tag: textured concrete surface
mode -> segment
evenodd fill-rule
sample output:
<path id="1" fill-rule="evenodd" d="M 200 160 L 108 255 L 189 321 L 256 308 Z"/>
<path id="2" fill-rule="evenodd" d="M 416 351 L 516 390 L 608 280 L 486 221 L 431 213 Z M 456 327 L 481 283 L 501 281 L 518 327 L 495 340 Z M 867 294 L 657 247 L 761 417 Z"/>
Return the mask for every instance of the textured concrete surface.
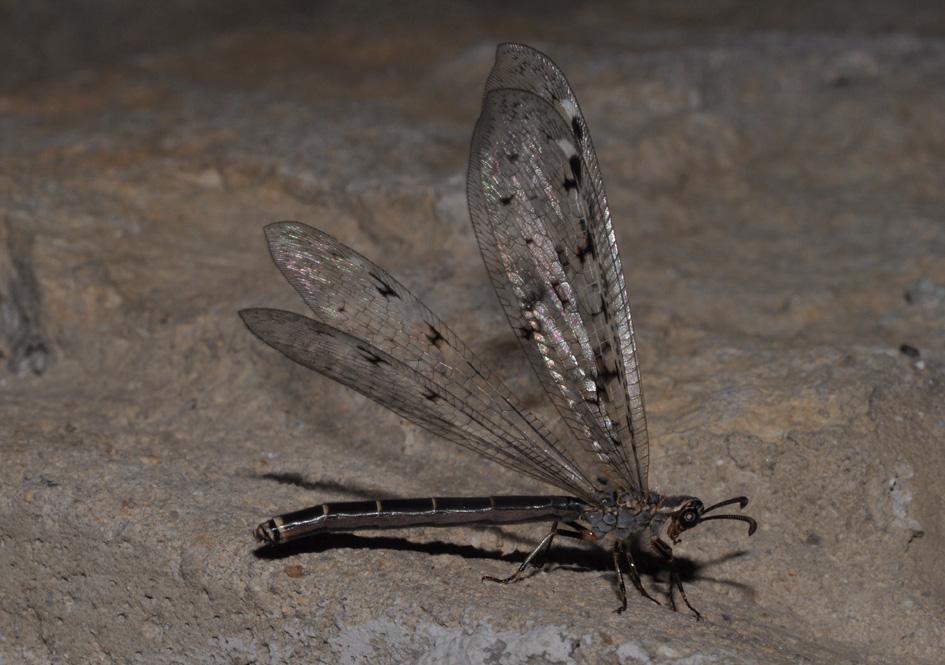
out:
<path id="1" fill-rule="evenodd" d="M 945 502 L 940 488 L 945 467 L 945 168 L 945 47 L 932 14 L 917 2 L 902 24 L 867 2 L 778 20 L 777 3 L 757 3 L 755 14 L 732 2 L 695 15 L 688 4 L 643 5 L 623 16 L 591 5 L 509 14 L 492 5 L 412 5 L 396 15 L 371 6 L 285 10 L 260 27 L 232 21 L 109 58 L 109 48 L 24 85 L 21 77 L 0 96 L 0 589 L 0 662 L 293 663 L 821 663 L 940 663 L 945 621 Z M 595 138 L 627 273 L 644 373 L 652 446 L 651 485 L 713 501 L 744 493 L 761 527 L 750 540 L 739 523 L 713 522 L 687 533 L 678 548 L 690 598 L 708 619 L 702 623 L 635 597 L 620 617 L 607 550 L 566 544 L 553 550 L 549 567 L 508 588 L 479 582 L 481 574 L 505 574 L 541 535 L 543 527 L 406 531 L 331 537 L 276 554 L 257 550 L 250 532 L 263 518 L 325 500 L 547 490 L 444 443 L 262 346 L 242 325 L 235 312 L 250 305 L 305 310 L 268 259 L 261 228 L 267 222 L 294 218 L 318 226 L 382 264 L 418 294 L 544 415 L 549 412 L 490 289 L 464 209 L 466 150 L 497 41 L 522 40 L 548 52 L 570 77 Z M 647 586 L 665 602 L 668 575 L 655 556 L 638 554 Z"/>

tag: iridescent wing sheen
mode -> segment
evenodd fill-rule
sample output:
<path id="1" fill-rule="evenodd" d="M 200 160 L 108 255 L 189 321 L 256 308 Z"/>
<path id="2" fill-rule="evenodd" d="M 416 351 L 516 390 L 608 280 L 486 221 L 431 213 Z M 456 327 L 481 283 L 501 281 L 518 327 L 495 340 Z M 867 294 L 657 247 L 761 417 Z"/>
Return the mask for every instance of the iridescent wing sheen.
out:
<path id="1" fill-rule="evenodd" d="M 644 495 L 647 491 L 648 445 L 643 396 L 625 282 L 596 155 L 579 105 L 564 75 L 546 56 L 524 45 L 504 44 L 498 48 L 496 62 L 486 85 L 482 111 L 473 136 L 467 185 L 470 212 L 480 247 L 498 297 L 540 379 L 578 443 L 568 447 L 579 463 L 591 458 L 600 474 L 592 478 L 602 488 L 620 487 Z"/>
<path id="2" fill-rule="evenodd" d="M 255 335 L 291 359 L 360 392 L 403 417 L 432 432 L 506 466 L 552 484 L 584 500 L 593 501 L 596 490 L 545 426 L 538 421 L 435 314 L 384 270 L 324 232 L 297 222 L 282 222 L 266 226 L 266 235 L 274 262 L 316 315 L 315 320 L 280 310 L 254 309 L 241 311 L 241 317 Z"/>

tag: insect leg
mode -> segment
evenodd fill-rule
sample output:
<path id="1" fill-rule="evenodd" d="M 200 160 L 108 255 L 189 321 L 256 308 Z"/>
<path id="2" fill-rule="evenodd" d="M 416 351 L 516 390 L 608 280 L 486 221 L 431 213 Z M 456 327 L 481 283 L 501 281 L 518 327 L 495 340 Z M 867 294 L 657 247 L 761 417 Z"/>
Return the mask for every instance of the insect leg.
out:
<path id="1" fill-rule="evenodd" d="M 557 528 L 558 522 L 554 522 L 549 533 L 529 555 L 517 570 L 513 574 L 506 578 L 499 578 L 491 576 L 483 576 L 481 581 L 492 581 L 497 583 L 506 584 L 516 581 L 528 566 L 534 560 L 538 557 L 538 562 L 534 564 L 536 568 L 540 568 L 554 538 L 559 532 Z"/>
<path id="2" fill-rule="evenodd" d="M 550 532 L 531 553 L 516 571 L 510 576 L 506 578 L 498 578 L 490 576 L 483 576 L 482 580 L 506 584 L 516 581 L 530 563 L 535 569 L 543 567 L 545 557 L 550 549 L 554 537 L 558 535 L 585 540 L 597 540 L 593 533 L 574 521 L 565 523 L 574 530 L 558 529 L 558 522 L 554 522 Z"/>
<path id="3" fill-rule="evenodd" d="M 619 560 L 618 551 L 623 553 L 629 567 L 628 570 L 630 578 L 636 589 L 641 595 L 657 604 L 661 604 L 646 591 L 643 585 L 638 571 L 629 548 L 624 541 L 620 540 L 615 548 L 614 555 L 618 573 L 622 572 L 619 565 Z"/>
<path id="4" fill-rule="evenodd" d="M 623 544 L 623 540 L 617 540 L 613 550 L 613 558 L 618 580 L 620 596 L 622 605 L 612 612 L 619 614 L 626 610 L 628 605 L 626 589 L 623 577 L 623 572 L 620 566 L 620 555 Z"/>
<path id="5" fill-rule="evenodd" d="M 694 614 L 697 620 L 701 620 L 702 616 L 689 602 L 683 587 L 675 562 L 675 560 L 671 546 L 659 538 L 651 538 L 651 545 L 668 563 L 670 570 L 670 599 L 673 609 L 676 609 L 675 602 L 673 599 L 673 586 L 678 589 L 686 605 Z"/>

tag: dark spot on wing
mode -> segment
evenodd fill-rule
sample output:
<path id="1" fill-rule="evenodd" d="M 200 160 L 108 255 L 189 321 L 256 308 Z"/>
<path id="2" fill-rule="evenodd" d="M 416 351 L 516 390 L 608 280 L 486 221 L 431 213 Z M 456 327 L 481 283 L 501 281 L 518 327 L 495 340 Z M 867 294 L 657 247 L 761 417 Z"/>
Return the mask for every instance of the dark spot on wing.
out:
<path id="1" fill-rule="evenodd" d="M 571 125 L 572 131 L 579 145 L 583 143 L 584 137 L 584 130 L 581 124 L 579 116 L 572 117 Z"/>
<path id="2" fill-rule="evenodd" d="M 367 362 L 373 365 L 388 364 L 388 361 L 376 353 L 370 348 L 359 345 L 356 347 L 362 354 L 362 358 Z"/>
<path id="3" fill-rule="evenodd" d="M 583 175 L 581 158 L 577 155 L 570 156 L 569 162 L 575 182 L 581 182 Z"/>
<path id="4" fill-rule="evenodd" d="M 430 343 L 435 347 L 440 348 L 441 344 L 445 342 L 445 339 L 439 331 L 431 324 L 427 323 L 428 329 L 429 329 L 426 335 Z"/>
<path id="5" fill-rule="evenodd" d="M 543 288 L 536 284 L 532 283 L 531 288 L 524 292 L 520 302 L 520 309 L 525 312 L 532 312 L 535 310 L 536 306 L 543 298 L 544 293 Z"/>
<path id="6" fill-rule="evenodd" d="M 372 272 L 369 272 L 370 276 L 375 280 L 375 287 L 379 293 L 381 295 L 389 299 L 393 297 L 400 299 L 399 295 L 384 279 Z"/>
<path id="7" fill-rule="evenodd" d="M 566 269 L 570 265 L 570 261 L 568 257 L 567 250 L 564 246 L 556 245 L 555 250 L 558 260 L 562 267 Z"/>
<path id="8" fill-rule="evenodd" d="M 585 228 L 584 241 L 583 245 L 577 248 L 576 255 L 583 265 L 585 263 L 587 258 L 594 258 L 596 255 L 596 251 L 593 240 L 589 233 L 586 230 L 586 224 L 584 219 L 580 220 L 580 222 Z"/>
<path id="9" fill-rule="evenodd" d="M 609 395 L 605 382 L 599 380 L 595 380 L 596 389 L 597 395 L 597 399 L 598 403 L 605 402 L 610 402 Z"/>

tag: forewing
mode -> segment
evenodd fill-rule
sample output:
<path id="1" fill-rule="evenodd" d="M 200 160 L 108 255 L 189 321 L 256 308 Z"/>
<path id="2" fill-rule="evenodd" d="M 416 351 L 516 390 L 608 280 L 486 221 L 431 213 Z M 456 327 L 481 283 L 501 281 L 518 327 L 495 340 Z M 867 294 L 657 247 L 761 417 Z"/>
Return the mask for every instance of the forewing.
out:
<path id="1" fill-rule="evenodd" d="M 483 256 L 501 302 L 540 379 L 577 441 L 598 463 L 601 474 L 627 489 L 647 492 L 648 443 L 641 383 L 625 282 L 595 152 L 576 98 L 560 70 L 543 54 L 521 45 L 507 44 L 498 48 L 496 64 L 488 80 L 481 114 L 473 136 L 468 181 L 470 212 Z"/>
<path id="2" fill-rule="evenodd" d="M 254 334 L 295 361 L 347 385 L 420 426 L 513 469 L 555 485 L 581 498 L 593 499 L 594 488 L 548 431 L 491 373 L 439 318 L 384 270 L 322 231 L 297 222 L 282 222 L 265 227 L 274 262 L 314 312 L 316 320 L 277 310 L 245 310 L 240 314 Z"/>

